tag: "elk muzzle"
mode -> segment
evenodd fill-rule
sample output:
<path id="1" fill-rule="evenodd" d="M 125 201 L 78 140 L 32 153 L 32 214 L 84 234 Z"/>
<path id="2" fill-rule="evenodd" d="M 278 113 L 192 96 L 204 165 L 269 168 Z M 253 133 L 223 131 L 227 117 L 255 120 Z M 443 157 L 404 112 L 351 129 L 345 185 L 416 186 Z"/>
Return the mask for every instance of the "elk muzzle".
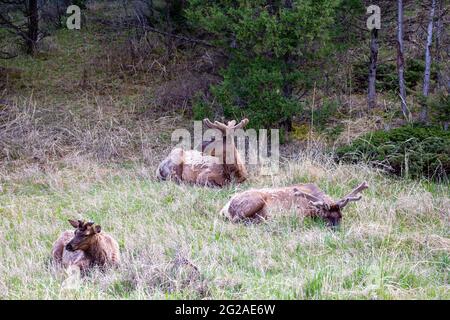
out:
<path id="1" fill-rule="evenodd" d="M 341 220 L 341 218 L 335 217 L 329 217 L 331 218 L 327 218 L 327 222 L 328 226 L 329 226 L 334 230 L 338 230 L 340 226 Z"/>

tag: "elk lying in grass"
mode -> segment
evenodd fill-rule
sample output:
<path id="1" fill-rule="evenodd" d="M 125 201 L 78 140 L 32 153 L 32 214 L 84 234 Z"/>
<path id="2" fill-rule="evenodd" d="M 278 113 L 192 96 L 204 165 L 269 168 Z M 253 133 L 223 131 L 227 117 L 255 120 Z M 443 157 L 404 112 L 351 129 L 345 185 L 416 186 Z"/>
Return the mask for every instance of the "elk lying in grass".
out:
<path id="1" fill-rule="evenodd" d="M 269 209 L 276 208 L 287 210 L 295 206 L 302 215 L 322 218 L 329 226 L 338 226 L 342 217 L 341 211 L 350 201 L 357 201 L 361 199 L 361 195 L 357 195 L 368 187 L 367 183 L 363 182 L 350 193 L 338 201 L 334 201 L 322 191 L 315 184 L 304 184 L 281 188 L 253 189 L 234 195 L 221 211 L 220 213 L 234 222 L 245 220 L 253 220 L 257 221 L 268 218 Z"/>
<path id="2" fill-rule="evenodd" d="M 234 143 L 234 134 L 235 130 L 241 129 L 248 123 L 248 119 L 243 119 L 240 123 L 236 125 L 236 121 L 231 121 L 226 124 L 216 121 L 213 123 L 208 119 L 204 119 L 203 122 L 209 128 L 219 130 L 222 136 L 221 140 L 213 140 L 203 143 L 202 147 L 202 151 L 194 150 L 184 150 L 180 148 L 173 149 L 169 155 L 159 166 L 157 170 L 157 175 L 160 180 L 173 180 L 178 182 L 183 181 L 202 185 L 215 186 L 222 186 L 228 183 L 233 179 L 240 183 L 246 180 L 248 174 L 244 163 Z M 205 149 L 211 150 L 209 154 Z"/>
<path id="3" fill-rule="evenodd" d="M 74 267 L 78 267 L 81 271 L 85 271 L 91 267 L 96 266 L 102 267 L 116 265 L 120 262 L 120 255 L 118 243 L 109 235 L 101 231 L 101 227 L 91 222 L 87 222 L 80 220 L 69 220 L 69 223 L 75 228 L 75 232 L 71 231 L 64 231 L 55 243 L 54 242 L 52 253 L 54 261 L 59 264 L 62 264 L 64 268 Z"/>

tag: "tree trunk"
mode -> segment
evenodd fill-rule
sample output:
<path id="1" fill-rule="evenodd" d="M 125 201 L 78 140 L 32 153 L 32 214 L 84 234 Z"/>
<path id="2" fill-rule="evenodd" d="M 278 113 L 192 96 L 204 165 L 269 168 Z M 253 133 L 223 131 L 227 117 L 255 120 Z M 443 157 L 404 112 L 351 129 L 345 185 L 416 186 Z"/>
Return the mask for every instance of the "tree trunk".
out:
<path id="1" fill-rule="evenodd" d="M 378 29 L 375 28 L 371 30 L 370 54 L 369 74 L 368 85 L 368 108 L 371 109 L 376 107 L 376 74 L 377 68 L 378 46 Z"/>
<path id="2" fill-rule="evenodd" d="M 437 81 L 439 89 L 444 88 L 446 88 L 446 84 L 444 70 L 443 71 L 444 66 L 441 65 L 442 61 L 442 48 L 443 26 L 442 16 L 443 12 L 443 7 L 442 9 L 443 2 L 444 1 L 440 0 L 438 6 L 437 15 L 438 13 L 438 18 L 436 26 L 436 55 L 435 60 L 437 64 L 438 68 L 437 75 Z"/>
<path id="3" fill-rule="evenodd" d="M 38 40 L 39 28 L 38 1 L 36 0 L 29 0 L 28 3 L 28 33 L 27 37 L 28 37 L 26 41 L 27 53 L 33 55 L 36 51 L 36 45 Z"/>
<path id="4" fill-rule="evenodd" d="M 423 87 L 423 96 L 428 98 L 429 90 L 430 79 L 431 69 L 431 47 L 432 43 L 433 23 L 435 9 L 436 1 L 432 0 L 430 13 L 430 17 L 428 25 L 427 34 L 426 46 L 425 55 L 425 67 Z M 428 122 L 428 106 L 423 102 L 422 109 L 420 115 L 420 121 L 424 123 Z"/>
<path id="5" fill-rule="evenodd" d="M 401 108 L 403 113 L 405 117 L 409 120 L 409 112 L 406 103 L 406 91 L 404 79 L 404 61 L 403 38 L 403 0 L 398 0 L 398 17 L 397 40 L 397 64 L 399 84 L 399 92 L 401 100 Z"/>

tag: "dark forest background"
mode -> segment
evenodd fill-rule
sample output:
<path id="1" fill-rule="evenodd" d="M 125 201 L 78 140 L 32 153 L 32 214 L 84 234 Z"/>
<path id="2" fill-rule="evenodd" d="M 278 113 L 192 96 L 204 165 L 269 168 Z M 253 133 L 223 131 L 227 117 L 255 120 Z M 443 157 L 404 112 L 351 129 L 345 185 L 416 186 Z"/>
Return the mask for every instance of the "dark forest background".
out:
<path id="1" fill-rule="evenodd" d="M 449 167 L 448 130 L 450 107 L 448 95 L 450 88 L 449 67 L 448 2 L 443 0 L 417 1 L 304 0 L 256 1 L 203 1 L 189 0 L 88 1 L 0 0 L 0 90 L 5 105 L 13 98 L 33 96 L 54 102 L 76 100 L 81 96 L 119 99 L 121 111 L 114 115 L 123 118 L 132 113 L 140 119 L 157 119 L 169 115 L 181 115 L 183 119 L 223 118 L 234 119 L 248 117 L 252 128 L 281 128 L 283 142 L 320 141 L 334 150 L 338 160 L 385 162 L 393 172 L 401 174 L 405 170 L 404 155 L 410 153 L 413 165 L 407 169 L 415 176 L 442 176 Z M 82 10 L 81 30 L 68 30 L 66 26 L 66 7 L 71 4 L 77 4 Z M 365 24 L 370 15 L 365 8 L 374 4 L 381 8 L 381 29 L 369 30 Z M 16 150 L 4 154 L 5 158 L 22 157 Z M 121 152 L 111 151 L 102 157 L 108 158 Z M 375 139 L 369 144 L 364 142 L 375 133 Z"/>

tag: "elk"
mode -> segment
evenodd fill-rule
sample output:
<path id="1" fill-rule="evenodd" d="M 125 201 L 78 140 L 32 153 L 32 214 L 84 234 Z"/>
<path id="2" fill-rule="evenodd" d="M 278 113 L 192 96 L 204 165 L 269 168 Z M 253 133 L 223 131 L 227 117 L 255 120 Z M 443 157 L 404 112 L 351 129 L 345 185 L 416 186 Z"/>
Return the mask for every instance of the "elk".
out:
<path id="1" fill-rule="evenodd" d="M 267 219 L 269 214 L 269 209 L 278 208 L 285 210 L 295 207 L 302 215 L 306 216 L 322 218 L 329 226 L 336 227 L 339 225 L 342 218 L 341 210 L 350 202 L 360 200 L 362 196 L 358 194 L 368 188 L 367 182 L 363 182 L 351 192 L 339 200 L 335 202 L 314 184 L 301 184 L 293 186 L 280 188 L 252 189 L 234 195 L 228 203 L 223 208 L 220 213 L 229 219 L 233 222 L 244 221 L 259 221 Z"/>
<path id="2" fill-rule="evenodd" d="M 58 264 L 62 264 L 63 268 L 78 267 L 81 271 L 85 271 L 94 266 L 106 267 L 107 266 L 118 265 L 120 262 L 120 255 L 118 243 L 109 235 L 101 231 L 101 226 L 93 224 L 95 222 L 86 222 L 82 220 L 69 220 L 69 222 L 75 229 L 75 231 L 64 231 L 56 241 L 53 246 L 52 254 L 54 261 Z"/>
<path id="3" fill-rule="evenodd" d="M 157 177 L 161 180 L 173 180 L 179 182 L 183 181 L 200 185 L 215 186 L 221 187 L 234 180 L 240 184 L 247 179 L 248 174 L 244 163 L 234 143 L 234 134 L 236 130 L 241 129 L 246 126 L 249 120 L 244 118 L 238 125 L 235 120 L 230 121 L 226 124 L 216 121 L 213 123 L 208 119 L 204 119 L 203 122 L 205 126 L 211 129 L 216 129 L 220 132 L 222 139 L 215 140 L 215 139 L 202 143 L 201 150 L 184 150 L 180 148 L 173 149 L 166 159 L 162 161 L 157 170 Z"/>

